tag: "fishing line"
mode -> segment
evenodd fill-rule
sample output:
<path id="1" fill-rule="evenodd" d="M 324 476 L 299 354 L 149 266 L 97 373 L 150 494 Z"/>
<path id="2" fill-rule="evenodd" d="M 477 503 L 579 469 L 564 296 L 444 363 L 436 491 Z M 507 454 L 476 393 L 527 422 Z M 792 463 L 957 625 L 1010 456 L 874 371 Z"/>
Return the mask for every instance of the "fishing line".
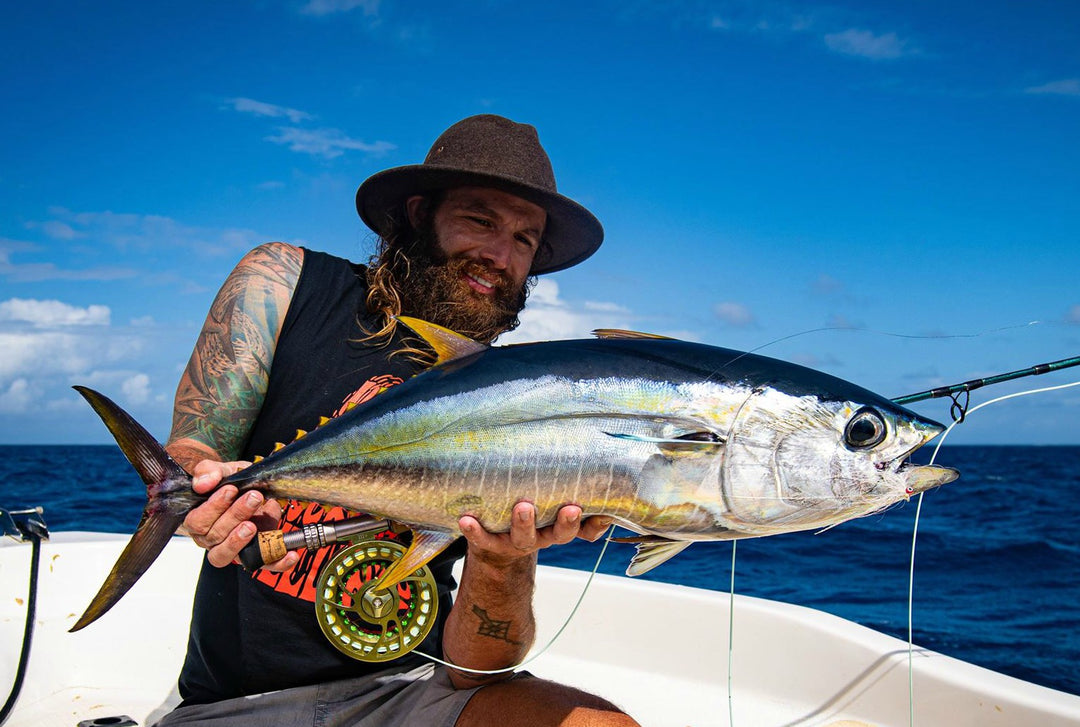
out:
<path id="1" fill-rule="evenodd" d="M 1042 321 L 1030 321 L 1026 323 L 1009 325 L 968 334 L 907 334 L 863 328 L 858 328 L 839 326 L 829 326 L 806 330 L 786 335 L 763 344 L 740 354 L 725 365 L 731 365 L 746 355 L 755 353 L 771 346 L 806 335 L 822 332 L 857 332 L 895 338 L 920 340 L 977 338 L 999 332 L 1038 325 L 1042 325 Z"/>
<path id="2" fill-rule="evenodd" d="M 607 530 L 604 542 L 596 561 L 576 602 L 564 622 L 547 643 L 538 651 L 516 665 L 493 670 L 480 670 L 459 666 L 422 652 L 416 652 L 431 661 L 455 670 L 480 675 L 494 675 L 511 672 L 528 664 L 540 657 L 558 640 L 576 614 L 599 568 L 615 529 L 615 525 L 611 525 Z"/>
<path id="3" fill-rule="evenodd" d="M 729 718 L 729 726 L 734 727 L 733 702 L 733 653 L 734 619 L 735 579 L 735 569 L 737 540 L 732 540 L 732 550 L 729 599 L 729 641 L 727 675 Z"/>
<path id="4" fill-rule="evenodd" d="M 908 610 L 908 678 L 909 700 L 909 727 L 914 727 L 914 689 L 913 666 L 913 595 L 916 540 L 924 493 L 920 492 L 918 496 L 914 521 L 909 569 Z M 947 437 L 956 426 L 966 420 L 967 416 L 987 406 L 1017 397 L 1049 392 L 1080 386 L 1080 381 L 1012 393 L 998 397 L 977 405 L 969 410 L 964 406 L 959 417 L 954 416 L 954 421 L 948 425 L 935 446 L 928 464 L 934 464 L 941 447 Z"/>

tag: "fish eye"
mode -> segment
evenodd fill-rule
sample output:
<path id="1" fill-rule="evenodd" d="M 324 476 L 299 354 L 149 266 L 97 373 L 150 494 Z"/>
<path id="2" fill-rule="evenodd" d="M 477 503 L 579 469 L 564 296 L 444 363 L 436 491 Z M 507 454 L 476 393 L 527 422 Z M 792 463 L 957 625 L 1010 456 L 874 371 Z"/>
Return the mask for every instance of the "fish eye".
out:
<path id="1" fill-rule="evenodd" d="M 844 435 L 846 444 L 851 447 L 859 449 L 869 448 L 877 445 L 884 439 L 887 431 L 884 419 L 879 412 L 870 408 L 863 408 L 856 412 L 847 424 Z"/>

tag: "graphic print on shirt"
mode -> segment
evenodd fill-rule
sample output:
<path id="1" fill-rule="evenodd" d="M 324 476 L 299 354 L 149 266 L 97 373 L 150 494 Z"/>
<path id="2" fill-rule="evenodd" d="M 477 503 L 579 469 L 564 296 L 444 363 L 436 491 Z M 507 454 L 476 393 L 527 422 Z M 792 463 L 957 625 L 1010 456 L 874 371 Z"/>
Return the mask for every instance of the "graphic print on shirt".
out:
<path id="1" fill-rule="evenodd" d="M 253 578 L 278 592 L 311 602 L 315 602 L 315 585 L 323 565 L 350 543 L 344 542 L 327 546 L 314 551 L 302 550 L 300 560 L 291 570 L 281 573 L 258 569 L 252 574 Z M 307 525 L 340 520 L 361 514 L 338 506 L 325 507 L 318 503 L 293 500 L 281 501 L 283 513 L 277 528 L 285 532 L 298 530 Z M 404 379 L 391 375 L 380 375 L 368 379 L 362 386 L 345 398 L 339 408 L 333 412 L 333 417 L 340 416 L 354 406 L 367 401 L 391 387 L 401 383 Z M 378 539 L 400 540 L 400 536 L 388 530 L 373 536 Z"/>

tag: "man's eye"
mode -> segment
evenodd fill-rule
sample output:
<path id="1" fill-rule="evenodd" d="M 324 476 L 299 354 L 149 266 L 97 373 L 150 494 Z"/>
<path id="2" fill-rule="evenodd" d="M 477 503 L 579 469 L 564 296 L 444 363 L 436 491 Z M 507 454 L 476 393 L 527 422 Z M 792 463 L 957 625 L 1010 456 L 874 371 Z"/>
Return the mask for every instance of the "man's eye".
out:
<path id="1" fill-rule="evenodd" d="M 515 237 L 518 241 L 522 243 L 526 246 L 531 249 L 536 249 L 538 246 L 536 240 L 526 235 L 519 235 Z"/>
<path id="2" fill-rule="evenodd" d="M 492 223 L 488 220 L 484 218 L 476 217 L 469 217 L 468 219 L 472 222 L 481 226 L 486 227 L 492 227 Z"/>

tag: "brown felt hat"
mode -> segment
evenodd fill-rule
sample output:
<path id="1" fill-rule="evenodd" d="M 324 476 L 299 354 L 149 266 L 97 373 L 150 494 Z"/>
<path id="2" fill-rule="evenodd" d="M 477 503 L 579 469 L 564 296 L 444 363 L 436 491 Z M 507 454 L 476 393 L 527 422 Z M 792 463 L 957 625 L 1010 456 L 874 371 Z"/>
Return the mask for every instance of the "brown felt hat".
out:
<path id="1" fill-rule="evenodd" d="M 536 274 L 555 272 L 582 262 L 597 250 L 603 239 L 603 228 L 595 216 L 582 206 L 557 192 L 552 166 L 534 127 L 494 115 L 478 115 L 464 119 L 451 126 L 436 140 L 422 164 L 392 168 L 372 175 L 360 185 L 356 195 L 356 205 L 360 217 L 376 233 L 385 234 L 393 219 L 402 220 L 405 214 L 405 202 L 411 196 L 437 190 L 465 186 L 491 187 L 512 194 L 542 207 L 548 214 L 544 237 L 551 250 L 550 254 L 536 259 L 530 272 Z"/>

